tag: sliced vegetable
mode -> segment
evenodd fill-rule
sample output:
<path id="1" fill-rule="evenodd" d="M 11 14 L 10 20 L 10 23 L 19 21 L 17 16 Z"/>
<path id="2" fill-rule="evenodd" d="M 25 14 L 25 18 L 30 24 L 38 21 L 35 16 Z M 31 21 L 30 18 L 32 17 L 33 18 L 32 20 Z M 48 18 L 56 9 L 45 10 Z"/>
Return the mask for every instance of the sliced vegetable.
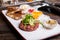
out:
<path id="1" fill-rule="evenodd" d="M 34 10 L 35 9 L 29 9 L 28 12 L 32 13 Z"/>
<path id="2" fill-rule="evenodd" d="M 23 20 L 22 22 L 26 25 L 28 24 L 33 25 L 34 25 L 34 21 L 35 21 L 32 15 L 31 14 L 27 14 Z"/>
<path id="3" fill-rule="evenodd" d="M 43 23 L 40 21 L 40 24 L 44 27 Z"/>

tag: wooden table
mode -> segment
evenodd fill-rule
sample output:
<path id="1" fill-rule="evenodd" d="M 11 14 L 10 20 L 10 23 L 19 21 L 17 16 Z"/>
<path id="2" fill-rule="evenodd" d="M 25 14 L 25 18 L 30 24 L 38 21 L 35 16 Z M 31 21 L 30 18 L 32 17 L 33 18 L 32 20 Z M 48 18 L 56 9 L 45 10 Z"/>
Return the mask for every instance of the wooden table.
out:
<path id="1" fill-rule="evenodd" d="M 2 18 L 0 14 L 0 40 L 17 40 L 17 39 L 13 33 L 11 32 L 12 30 L 11 31 L 9 27 L 8 29 L 8 26 L 4 20 Z"/>

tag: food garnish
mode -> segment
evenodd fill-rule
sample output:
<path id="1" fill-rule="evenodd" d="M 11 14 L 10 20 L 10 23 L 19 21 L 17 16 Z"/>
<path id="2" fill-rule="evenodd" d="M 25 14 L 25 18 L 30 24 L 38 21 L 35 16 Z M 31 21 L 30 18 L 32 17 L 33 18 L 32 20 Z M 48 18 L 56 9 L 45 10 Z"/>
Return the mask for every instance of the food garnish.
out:
<path id="1" fill-rule="evenodd" d="M 31 14 L 26 14 L 25 18 L 23 19 L 22 20 L 19 26 L 19 28 L 25 31 L 31 31 L 36 30 L 39 26 L 39 22 L 36 21 Z"/>
<path id="2" fill-rule="evenodd" d="M 27 14 L 23 20 L 22 22 L 26 25 L 28 24 L 33 25 L 34 25 L 34 23 L 35 19 L 33 18 L 31 14 Z"/>
<path id="3" fill-rule="evenodd" d="M 35 9 L 29 9 L 28 12 L 32 13 L 34 10 Z"/>
<path id="4" fill-rule="evenodd" d="M 32 16 L 36 19 L 43 14 L 41 11 L 33 11 L 32 14 Z"/>

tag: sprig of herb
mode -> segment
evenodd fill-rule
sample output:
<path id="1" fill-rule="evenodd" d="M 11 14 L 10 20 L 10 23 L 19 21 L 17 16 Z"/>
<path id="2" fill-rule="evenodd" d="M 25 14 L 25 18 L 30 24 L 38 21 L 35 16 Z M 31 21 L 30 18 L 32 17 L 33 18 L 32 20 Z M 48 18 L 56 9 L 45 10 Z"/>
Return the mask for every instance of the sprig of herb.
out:
<path id="1" fill-rule="evenodd" d="M 27 14 L 23 20 L 22 23 L 23 21 L 24 25 L 31 24 L 29 25 L 34 25 L 34 21 L 35 21 L 32 15 L 31 14 Z"/>

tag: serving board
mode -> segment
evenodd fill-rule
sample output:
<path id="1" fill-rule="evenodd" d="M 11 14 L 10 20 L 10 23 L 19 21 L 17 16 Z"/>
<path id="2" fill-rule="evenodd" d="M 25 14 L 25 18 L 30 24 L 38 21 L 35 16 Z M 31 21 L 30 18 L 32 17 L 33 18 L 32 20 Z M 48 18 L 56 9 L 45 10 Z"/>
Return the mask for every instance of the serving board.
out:
<path id="1" fill-rule="evenodd" d="M 60 34 L 60 25 L 58 23 L 55 28 L 54 26 L 54 28 L 49 30 L 42 27 L 42 25 L 39 25 L 39 29 L 38 27 L 37 30 L 30 32 L 24 31 L 20 29 L 19 30 L 19 25 L 21 21 L 21 19 L 19 20 L 15 20 L 11 18 L 6 15 L 7 11 L 8 10 L 2 10 L 2 13 L 12 25 L 23 38 L 29 40 L 38 40 L 43 39 L 56 35 Z M 41 15 L 43 16 L 39 17 L 39 19 L 42 18 L 42 19 L 46 19 L 46 20 L 50 18 L 48 17 L 42 17 L 45 15 Z"/>

